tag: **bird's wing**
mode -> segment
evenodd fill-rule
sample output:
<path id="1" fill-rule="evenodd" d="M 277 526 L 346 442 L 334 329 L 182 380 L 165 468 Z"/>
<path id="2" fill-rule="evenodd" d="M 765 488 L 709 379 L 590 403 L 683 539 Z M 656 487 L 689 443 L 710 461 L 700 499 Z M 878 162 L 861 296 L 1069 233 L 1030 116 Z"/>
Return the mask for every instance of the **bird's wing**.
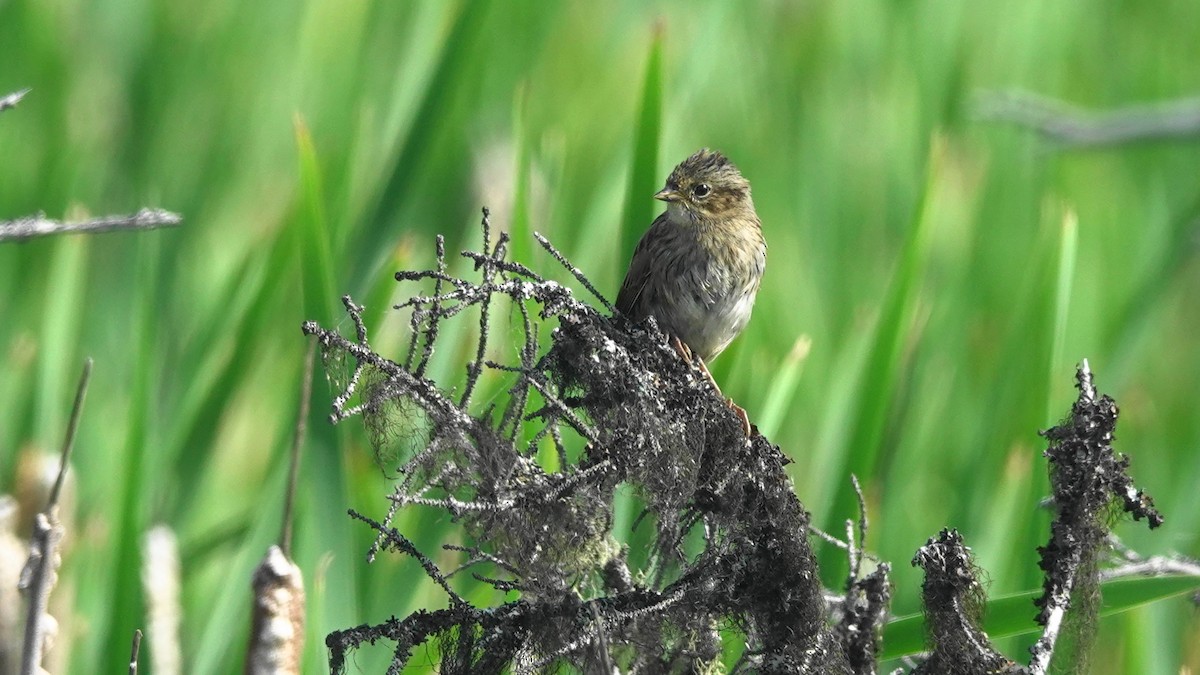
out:
<path id="1" fill-rule="evenodd" d="M 667 227 L 666 212 L 658 216 L 636 246 L 625 278 L 619 291 L 616 302 L 616 309 L 623 314 L 635 318 L 641 318 L 640 314 L 635 310 L 652 273 L 652 265 L 655 257 L 652 250 L 656 242 L 661 240 L 661 229 Z"/>

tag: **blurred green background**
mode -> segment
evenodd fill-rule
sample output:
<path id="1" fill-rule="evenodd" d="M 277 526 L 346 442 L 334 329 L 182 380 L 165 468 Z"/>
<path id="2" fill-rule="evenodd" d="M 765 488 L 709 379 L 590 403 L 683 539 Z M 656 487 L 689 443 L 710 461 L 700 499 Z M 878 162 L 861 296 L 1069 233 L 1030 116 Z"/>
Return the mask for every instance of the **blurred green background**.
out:
<path id="1" fill-rule="evenodd" d="M 83 357 L 97 362 L 75 456 L 79 508 L 63 572 L 73 616 L 60 617 L 74 672 L 123 670 L 132 629 L 143 625 L 138 540 L 149 525 L 167 522 L 179 535 L 183 562 L 183 646 L 190 673 L 224 673 L 240 669 L 250 608 L 249 573 L 276 536 L 303 359 L 302 318 L 347 328 L 337 298 L 347 292 L 368 305 L 375 348 L 400 356 L 406 319 L 386 309 L 400 297 L 391 272 L 431 266 L 434 233 L 445 233 L 450 252 L 479 245 L 478 210 L 490 206 L 497 226 L 514 230 L 516 256 L 557 279 L 566 277 L 527 235 L 541 230 L 613 298 L 628 259 L 622 223 L 655 209 L 650 197 L 673 165 L 702 145 L 724 150 L 750 179 L 770 248 L 767 273 L 750 328 L 713 366 L 720 384 L 791 457 L 796 491 L 821 525 L 837 534 L 856 512 L 847 496 L 849 471 L 863 479 L 872 522 L 868 547 L 894 566 L 896 614 L 918 610 L 920 575 L 907 564 L 916 548 L 945 525 L 959 528 L 989 575 L 993 596 L 1038 585 L 1036 547 L 1049 531 L 1040 430 L 1068 413 L 1076 361 L 1085 356 L 1123 411 L 1117 447 L 1132 457 L 1132 473 L 1168 516 L 1161 531 L 1123 523 L 1116 532 L 1139 552 L 1200 554 L 1200 453 L 1197 229 L 1200 153 L 1194 139 L 1059 153 L 1030 133 L 975 118 L 970 103 L 980 90 L 1022 89 L 1102 110 L 1200 93 L 1200 4 L 1193 2 L 607 2 L 108 2 L 0 0 L 0 94 L 32 86 L 24 103 L 0 115 L 0 220 L 43 210 L 54 218 L 164 207 L 185 215 L 179 230 L 46 239 L 0 249 L 0 485 L 10 490 L 19 451 L 58 448 Z M 362 424 L 327 425 L 330 389 L 319 376 L 298 501 L 296 555 L 308 583 L 307 671 L 322 672 L 326 632 L 446 603 L 413 561 L 390 555 L 366 566 L 369 531 L 344 516 L 347 507 L 380 516 L 388 483 L 374 463 Z M 1200 669 L 1200 625 L 1193 606 L 1178 597 L 1102 620 L 1093 673 L 1170 673 Z M 427 551 L 461 536 L 441 513 L 413 511 L 396 522 Z M 461 380 L 472 340 L 469 320 L 443 343 L 432 373 L 450 387 Z M 381 646 L 356 655 L 351 668 L 380 673 L 392 650 Z M 661 81 L 643 86 L 658 25 Z M 838 552 L 823 548 L 828 584 L 838 584 Z M 643 90 L 662 108 L 660 129 L 643 113 Z M 1008 654 L 1024 662 L 1028 640 L 1006 640 Z M 497 359 L 516 355 L 503 335 L 493 343 Z"/>

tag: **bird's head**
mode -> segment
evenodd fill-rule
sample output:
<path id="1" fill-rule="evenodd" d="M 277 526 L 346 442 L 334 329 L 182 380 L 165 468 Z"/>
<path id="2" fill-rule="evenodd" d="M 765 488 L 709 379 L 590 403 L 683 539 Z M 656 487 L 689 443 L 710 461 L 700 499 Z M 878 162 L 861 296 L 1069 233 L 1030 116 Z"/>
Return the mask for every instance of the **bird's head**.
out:
<path id="1" fill-rule="evenodd" d="M 740 215 L 747 209 L 753 211 L 749 183 L 730 160 L 718 152 L 703 148 L 679 164 L 669 176 L 663 189 L 653 196 L 668 203 L 668 211 L 674 216 L 683 216 L 694 222 L 722 220 Z"/>

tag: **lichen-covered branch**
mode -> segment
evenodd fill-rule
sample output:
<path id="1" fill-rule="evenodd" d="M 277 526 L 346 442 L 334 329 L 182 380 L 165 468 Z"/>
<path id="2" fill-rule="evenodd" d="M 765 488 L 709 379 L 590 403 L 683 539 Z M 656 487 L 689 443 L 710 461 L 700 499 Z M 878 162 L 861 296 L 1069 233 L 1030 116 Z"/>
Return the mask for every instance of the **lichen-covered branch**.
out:
<path id="1" fill-rule="evenodd" d="M 434 269 L 396 274 L 403 283 L 427 284 L 398 307 L 411 312 L 409 352 L 393 361 L 372 350 L 359 306 L 344 298 L 355 334 L 348 338 L 310 322 L 302 330 L 316 337 L 335 387 L 332 420 L 362 416 L 381 462 L 398 477 L 387 516 L 382 521 L 356 516 L 377 532 L 376 547 L 410 555 L 447 594 L 449 608 L 330 634 L 331 668 L 340 673 L 350 650 L 382 638 L 396 643 L 393 670 L 399 671 L 418 644 L 436 643 L 441 673 L 532 672 L 564 665 L 643 672 L 710 671 L 721 663 L 720 627 L 736 631 L 747 644 L 741 670 L 761 672 L 852 673 L 842 632 L 850 628 L 875 638 L 887 600 L 885 571 L 864 578 L 853 621 L 830 624 L 813 554 L 807 539 L 809 520 L 784 471 L 788 459 L 762 435 L 747 439 L 738 418 L 699 370 L 682 360 L 655 326 L 601 314 L 566 287 L 505 258 L 507 235 L 492 238 L 485 210 L 483 251 L 463 251 L 480 278 L 473 281 L 450 275 L 441 238 Z M 471 544 L 455 548 L 467 557 L 459 568 L 446 574 L 390 525 L 398 508 L 441 508 L 462 523 Z M 446 324 L 471 312 L 478 318 L 479 340 L 458 395 L 427 377 L 426 367 Z M 648 568 L 633 569 L 613 527 L 614 496 L 619 485 L 630 486 L 647 506 L 638 526 L 654 527 Z M 474 578 L 501 590 L 521 590 L 521 600 L 496 607 L 471 607 L 451 586 L 452 576 L 471 567 Z M 489 357 L 489 337 L 499 316 L 515 322 L 516 362 Z M 472 400 L 484 371 L 509 380 L 507 400 L 498 408 Z M 538 241 L 592 293 L 596 289 L 546 239 Z M 541 441 L 552 442 L 559 461 L 554 472 L 536 460 Z M 538 323 L 558 323 L 544 352 Z"/>
<path id="2" fill-rule="evenodd" d="M 928 659 L 914 670 L 914 674 L 936 675 L 946 673 L 978 674 L 989 673 L 1023 673 L 1024 669 L 995 650 L 981 626 L 982 616 L 986 595 L 970 551 L 957 530 L 943 529 L 936 538 L 931 538 L 917 552 L 911 564 L 922 568 L 925 573 L 922 591 L 929 645 L 932 649 Z"/>
<path id="3" fill-rule="evenodd" d="M 1050 441 L 1045 454 L 1049 461 L 1055 515 L 1048 544 L 1040 549 L 1040 566 L 1046 574 L 1043 595 L 1035 602 L 1040 610 L 1037 619 L 1044 628 L 1043 636 L 1032 649 L 1031 673 L 1038 675 L 1047 671 L 1068 610 L 1073 607 L 1076 611 L 1077 641 L 1086 646 L 1094 626 L 1099 600 L 1097 558 L 1105 544 L 1108 531 L 1107 519 L 1114 504 L 1137 520 L 1145 518 L 1152 529 L 1162 524 L 1163 518 L 1154 508 L 1152 499 L 1134 486 L 1128 473 L 1129 457 L 1116 453 L 1112 447 L 1118 412 L 1115 402 L 1106 395 L 1098 397 L 1088 363 L 1084 359 L 1077 372 L 1077 383 L 1080 393 L 1070 415 L 1059 425 L 1042 433 Z M 1078 649 L 1074 659 L 1082 669 L 1087 649 Z"/>
<path id="4" fill-rule="evenodd" d="M 852 474 L 851 479 L 859 504 L 859 517 L 857 521 L 846 520 L 847 541 L 843 543 L 849 559 L 849 573 L 844 594 L 836 602 L 837 633 L 842 639 L 844 651 L 855 675 L 874 675 L 877 671 L 878 654 L 882 646 L 880 632 L 890 605 L 891 591 L 889 577 L 891 566 L 885 562 L 879 562 L 873 571 L 864 576 L 861 571 L 864 560 L 868 557 L 864 549 L 869 525 L 866 504 L 858 479 Z"/>
<path id="5" fill-rule="evenodd" d="M 437 262 L 430 270 L 397 272 L 397 281 L 418 286 L 397 308 L 410 313 L 408 352 L 393 359 L 379 354 L 370 344 L 361 306 L 343 298 L 353 331 L 348 336 L 307 321 L 302 332 L 315 337 L 335 389 L 331 421 L 362 417 L 382 468 L 397 478 L 383 518 L 351 514 L 377 534 L 368 558 L 383 550 L 412 558 L 445 593 L 448 606 L 328 635 L 331 670 L 343 673 L 349 653 L 365 644 L 385 640 L 395 643 L 391 672 L 400 672 L 420 645 L 432 645 L 441 673 L 530 672 L 568 668 L 589 672 L 711 672 L 722 668 L 723 644 L 739 638 L 744 649 L 732 672 L 875 674 L 890 594 L 887 563 L 875 561 L 863 549 L 868 526 L 865 501 L 858 486 L 860 518 L 847 521 L 846 543 L 819 532 L 848 553 L 850 573 L 841 594 L 823 590 L 808 539 L 812 524 L 784 471 L 788 459 L 762 435 L 747 437 L 738 418 L 700 370 L 681 359 L 652 321 L 640 325 L 599 311 L 575 297 L 571 289 L 507 258 L 507 234 L 493 238 L 485 210 L 482 251 L 463 251 L 479 278 L 471 280 L 451 274 L 443 239 L 437 238 Z M 997 652 L 980 625 L 986 596 L 961 535 L 948 529 L 922 547 L 913 562 L 925 570 L 924 594 L 931 651 L 914 673 L 1042 673 L 1049 660 L 1069 606 L 1085 626 L 1094 608 L 1078 598 L 1096 583 L 1095 554 L 1107 531 L 1098 517 L 1116 504 L 1154 526 L 1162 519 L 1126 474 L 1128 460 L 1111 452 L 1115 404 L 1096 394 L 1085 362 L 1079 373 L 1081 394 L 1068 421 L 1046 433 L 1058 516 L 1041 562 L 1048 575 L 1041 619 L 1047 628 L 1028 669 Z M 391 525 L 401 508 L 441 509 L 464 527 L 464 542 L 443 547 L 463 556 L 446 572 Z M 439 344 L 466 327 L 479 330 L 461 382 L 434 382 L 428 367 Z M 621 544 L 631 533 L 614 531 L 614 501 L 619 488 L 635 493 L 645 508 L 631 528 L 649 527 L 649 549 L 634 556 Z M 456 583 L 463 573 L 502 592 L 518 591 L 521 599 L 492 607 L 472 605 Z M 585 276 L 543 237 L 537 240 L 581 285 L 598 295 Z M 541 450 L 552 450 L 557 461 L 540 461 Z"/>
<path id="6" fill-rule="evenodd" d="M 1130 460 L 1112 449 L 1117 413 L 1115 402 L 1106 395 L 1098 395 L 1086 359 L 1077 370 L 1078 397 L 1069 416 L 1059 425 L 1042 433 L 1050 442 L 1044 454 L 1049 460 L 1055 515 L 1048 544 L 1038 549 L 1045 574 L 1043 595 L 1035 603 L 1040 610 L 1037 620 L 1044 632 L 1032 649 L 1028 668 L 1015 664 L 995 650 L 981 626 L 984 591 L 962 537 L 955 530 L 945 530 L 919 550 L 912 563 L 925 569 L 924 596 L 927 629 L 932 652 L 915 673 L 1023 673 L 1041 675 L 1047 672 L 1065 631 L 1071 629 L 1071 650 L 1057 656 L 1075 672 L 1087 672 L 1087 649 L 1098 613 L 1100 573 L 1097 564 L 1099 553 L 1109 547 L 1108 518 L 1121 509 L 1138 520 L 1145 518 L 1152 529 L 1164 522 L 1149 496 L 1135 487 L 1127 471 Z M 1140 563 L 1141 557 L 1126 551 L 1125 559 Z"/>

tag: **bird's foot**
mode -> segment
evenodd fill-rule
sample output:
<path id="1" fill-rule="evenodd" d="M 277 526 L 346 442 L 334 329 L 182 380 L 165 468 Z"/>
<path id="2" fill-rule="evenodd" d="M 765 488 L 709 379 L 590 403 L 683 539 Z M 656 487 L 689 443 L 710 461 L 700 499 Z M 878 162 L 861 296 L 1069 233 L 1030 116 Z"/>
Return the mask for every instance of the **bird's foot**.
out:
<path id="1" fill-rule="evenodd" d="M 670 345 L 688 365 L 693 365 L 693 354 L 691 350 L 681 339 L 676 336 L 672 335 L 669 342 Z"/>
<path id="2" fill-rule="evenodd" d="M 731 398 L 727 398 L 726 403 L 738 417 L 747 438 L 751 438 L 758 434 L 758 430 L 749 420 L 746 410 L 735 403 Z"/>
<path id="3" fill-rule="evenodd" d="M 746 410 L 735 403 L 732 398 L 726 397 L 724 395 L 704 361 L 700 357 L 695 357 L 695 364 L 701 371 L 709 383 L 713 388 L 717 394 L 725 398 L 726 403 L 737 416 L 747 437 L 751 437 L 755 434 L 756 430 L 750 422 Z"/>
<path id="4" fill-rule="evenodd" d="M 704 361 L 700 357 L 695 357 L 695 364 L 702 373 L 708 382 L 718 394 L 723 396 L 722 391 Z"/>
<path id="5" fill-rule="evenodd" d="M 694 366 L 698 368 L 717 394 L 725 398 L 727 404 L 737 416 L 748 439 L 757 433 L 757 429 L 750 423 L 747 412 L 730 398 L 724 396 L 719 386 L 702 358 L 694 354 L 688 346 L 676 336 L 671 336 L 669 344 L 689 366 Z"/>

